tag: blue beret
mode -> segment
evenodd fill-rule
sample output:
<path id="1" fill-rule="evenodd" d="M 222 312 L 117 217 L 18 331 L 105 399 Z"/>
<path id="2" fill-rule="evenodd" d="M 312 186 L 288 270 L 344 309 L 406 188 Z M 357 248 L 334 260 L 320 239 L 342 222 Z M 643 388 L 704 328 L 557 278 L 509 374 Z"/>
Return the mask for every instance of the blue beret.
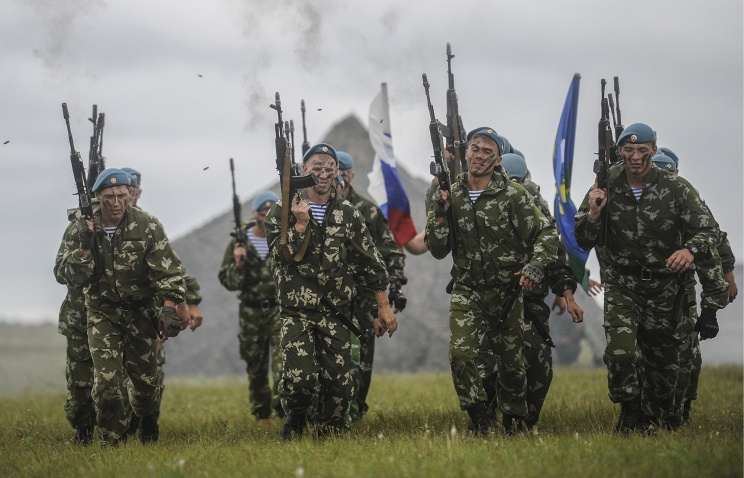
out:
<path id="1" fill-rule="evenodd" d="M 275 193 L 271 191 L 267 191 L 262 193 L 261 193 L 254 198 L 252 205 L 254 210 L 256 211 L 260 210 L 262 206 L 268 202 L 277 203 L 279 199 Z"/>
<path id="2" fill-rule="evenodd" d="M 651 159 L 654 165 L 661 169 L 663 169 L 672 172 L 677 172 L 677 166 L 673 159 L 667 155 L 663 153 L 656 153 Z"/>
<path id="3" fill-rule="evenodd" d="M 501 165 L 510 179 L 517 179 L 520 181 L 524 180 L 528 173 L 527 165 L 523 157 L 513 153 L 507 153 L 502 156 Z"/>
<path id="4" fill-rule="evenodd" d="M 678 169 L 679 161 L 678 157 L 671 149 L 664 147 L 660 147 L 659 150 L 661 152 L 667 156 L 672 159 L 672 160 L 675 164 L 675 169 Z"/>
<path id="5" fill-rule="evenodd" d="M 135 186 L 140 186 L 141 182 L 141 173 L 133 168 L 125 167 L 120 170 L 124 171 L 129 174 L 132 178 L 132 185 Z"/>
<path id="6" fill-rule="evenodd" d="M 95 193 L 105 188 L 117 186 L 132 186 L 132 177 L 126 172 L 118 168 L 107 168 L 99 174 L 91 190 Z"/>
<path id="7" fill-rule="evenodd" d="M 338 161 L 337 154 L 335 148 L 329 144 L 323 143 L 318 143 L 310 148 L 303 157 L 303 163 L 307 161 L 312 155 L 317 154 L 325 154 L 332 157 L 337 163 Z"/>
<path id="8" fill-rule="evenodd" d="M 351 155 L 345 151 L 337 150 L 336 153 L 337 159 L 339 166 L 340 171 L 349 170 L 353 168 L 353 160 Z"/>
<path id="9" fill-rule="evenodd" d="M 617 147 L 621 146 L 625 143 L 628 142 L 635 144 L 650 143 L 655 143 L 657 139 L 656 132 L 648 125 L 641 123 L 634 123 L 625 128 L 617 140 Z"/>
<path id="10" fill-rule="evenodd" d="M 506 138 L 500 135 L 493 129 L 489 127 L 479 127 L 469 132 L 467 136 L 467 141 L 469 141 L 476 136 L 485 136 L 493 141 L 497 144 L 501 155 L 512 152 L 512 149 L 511 145 Z"/>

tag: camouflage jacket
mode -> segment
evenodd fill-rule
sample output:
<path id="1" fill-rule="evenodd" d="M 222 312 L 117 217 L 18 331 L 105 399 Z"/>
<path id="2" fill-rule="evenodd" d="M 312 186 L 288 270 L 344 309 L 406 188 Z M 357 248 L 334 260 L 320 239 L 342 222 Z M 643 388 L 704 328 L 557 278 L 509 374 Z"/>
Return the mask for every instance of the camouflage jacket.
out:
<path id="1" fill-rule="evenodd" d="M 186 280 L 183 266 L 171 247 L 161 224 L 157 219 L 137 208 L 129 207 L 111 240 L 101 229 L 95 232 L 95 251 L 90 251 L 81 246 L 78 232 L 87 226 L 81 218 L 70 224 L 69 241 L 64 241 L 62 254 L 56 269 L 67 285 L 84 289 L 87 302 L 112 304 L 151 303 L 158 305 L 166 298 L 178 303 L 186 300 Z"/>
<path id="2" fill-rule="evenodd" d="M 659 276 L 676 277 L 666 266 L 666 259 L 677 250 L 688 247 L 696 250 L 696 264 L 703 257 L 717 257 L 717 247 L 719 236 L 717 224 L 694 189 L 684 179 L 652 166 L 646 177 L 646 183 L 640 200 L 636 200 L 626 178 L 624 168 L 620 165 L 610 169 L 609 182 L 609 199 L 605 214 L 608 221 L 603 266 L 603 280 L 615 282 L 629 275 L 640 275 L 642 271 Z M 579 245 L 588 250 L 596 245 L 602 226 L 601 221 L 593 222 L 589 220 L 588 192 L 576 216 L 576 235 Z M 720 295 L 725 286 L 719 265 L 718 273 L 710 268 L 704 287 L 711 297 Z M 722 299 L 708 299 L 710 305 L 720 309 Z"/>
<path id="3" fill-rule="evenodd" d="M 289 215 L 288 243 L 290 255 L 295 255 L 301 248 L 307 236 L 309 244 L 303 258 L 298 263 L 292 258 L 287 259 L 280 252 L 279 243 L 282 205 L 278 203 L 273 206 L 267 217 L 267 233 L 274 276 L 281 307 L 309 310 L 326 310 L 329 306 L 343 315 L 349 315 L 352 299 L 356 296 L 358 282 L 375 291 L 385 291 L 388 285 L 388 278 L 384 262 L 372 239 L 361 215 L 348 201 L 339 201 L 332 196 L 327 205 L 324 224 L 318 224 L 312 216 L 306 229 L 301 235 L 294 229 L 295 219 L 293 213 Z"/>
<path id="4" fill-rule="evenodd" d="M 565 290 L 570 290 L 575 293 L 577 286 L 577 281 L 575 276 L 568 264 L 566 253 L 563 243 L 559 239 L 557 256 L 555 261 L 546 268 L 545 279 L 539 286 L 534 289 L 524 291 L 525 297 L 538 297 L 543 300 L 548 292 L 549 285 L 551 290 L 556 295 L 562 295 Z M 522 185 L 531 195 L 536 205 L 557 231 L 557 226 L 549 208 L 548 204 L 541 195 L 539 186 L 530 180 L 526 180 Z"/>
<path id="5" fill-rule="evenodd" d="M 276 288 L 270 266 L 271 255 L 267 256 L 266 260 L 262 260 L 252 243 L 247 238 L 247 233 L 256 223 L 249 223 L 241 230 L 246 244 L 246 257 L 240 269 L 236 267 L 233 255 L 233 251 L 235 244 L 235 239 L 231 240 L 226 248 L 218 275 L 219 282 L 229 291 L 240 291 L 239 296 L 241 301 L 249 303 L 255 303 L 268 300 L 276 301 Z"/>
<path id="6" fill-rule="evenodd" d="M 405 263 L 405 254 L 395 241 L 384 216 L 380 208 L 370 201 L 359 194 L 349 185 L 349 192 L 346 200 L 349 202 L 359 211 L 386 266 L 390 284 L 396 286 L 399 290 L 401 285 L 407 282 L 404 271 Z"/>
<path id="7" fill-rule="evenodd" d="M 455 283 L 471 287 L 494 286 L 516 286 L 515 274 L 520 271 L 529 272 L 534 279 L 544 275 L 548 267 L 555 262 L 559 245 L 556 229 L 540 210 L 536 207 L 529 192 L 522 185 L 509 181 L 499 166 L 494 172 L 491 181 L 475 202 L 471 202 L 464 174 L 452 183 L 449 203 L 455 223 L 454 240 L 453 242 L 446 209 L 437 201 L 431 201 L 427 212 L 426 241 L 433 256 L 440 260 L 453 250 L 453 267 L 452 272 Z"/>

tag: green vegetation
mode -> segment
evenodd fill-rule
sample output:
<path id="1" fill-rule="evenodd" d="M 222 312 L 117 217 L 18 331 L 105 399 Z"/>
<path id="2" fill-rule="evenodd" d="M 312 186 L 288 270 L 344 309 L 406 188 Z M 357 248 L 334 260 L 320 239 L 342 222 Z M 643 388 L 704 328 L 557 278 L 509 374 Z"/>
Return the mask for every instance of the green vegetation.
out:
<path id="1" fill-rule="evenodd" d="M 610 433 L 616 414 L 606 396 L 606 378 L 603 370 L 558 369 L 538 434 L 508 439 L 497 436 L 487 439 L 471 438 L 461 432 L 466 428 L 465 414 L 459 411 L 448 374 L 386 375 L 376 377 L 372 387 L 371 413 L 345 437 L 318 442 L 308 439 L 284 444 L 277 439 L 278 423 L 271 432 L 261 430 L 248 414 L 247 388 L 242 380 L 172 381 L 166 392 L 159 444 L 143 447 L 136 440 L 116 449 L 104 449 L 97 445 L 81 448 L 70 443 L 72 432 L 63 418 L 61 394 L 32 394 L 0 399 L 0 476 L 78 477 L 83 476 L 258 476 L 262 477 L 371 476 L 451 476 L 470 477 L 493 476 L 559 476 L 580 478 L 598 476 L 742 476 L 742 369 L 738 367 L 705 368 L 691 426 L 677 433 L 660 432 L 657 436 L 622 438 Z"/>

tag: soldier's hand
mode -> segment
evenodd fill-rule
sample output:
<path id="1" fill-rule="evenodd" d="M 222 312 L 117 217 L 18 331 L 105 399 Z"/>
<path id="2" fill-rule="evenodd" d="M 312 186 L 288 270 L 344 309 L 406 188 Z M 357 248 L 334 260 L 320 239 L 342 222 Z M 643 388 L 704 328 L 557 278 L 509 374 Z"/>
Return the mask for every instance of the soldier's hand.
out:
<path id="1" fill-rule="evenodd" d="M 448 202 L 449 196 L 449 191 L 447 191 L 439 189 L 438 191 L 437 202 L 446 210 L 449 206 Z"/>
<path id="2" fill-rule="evenodd" d="M 553 303 L 552 308 L 552 310 L 558 309 L 559 316 L 565 313 L 566 311 L 566 300 L 564 297 L 560 296 L 556 296 Z"/>
<path id="3" fill-rule="evenodd" d="M 593 296 L 597 296 L 599 293 L 603 291 L 603 284 L 600 282 L 596 281 L 592 279 L 588 279 L 588 290 L 589 294 Z"/>
<path id="4" fill-rule="evenodd" d="M 719 327 L 716 316 L 716 310 L 712 309 L 702 309 L 695 326 L 695 329 L 699 332 L 701 341 L 702 340 L 710 339 L 716 337 L 719 331 Z"/>
<path id="5" fill-rule="evenodd" d="M 389 336 L 392 336 L 398 327 L 397 320 L 390 306 L 386 304 L 386 307 L 378 307 L 378 319 L 380 320 L 387 331 Z"/>
<path id="6" fill-rule="evenodd" d="M 372 321 L 373 332 L 376 338 L 377 337 L 381 337 L 386 331 L 386 329 L 384 325 L 380 319 L 378 318 L 377 318 Z"/>
<path id="7" fill-rule="evenodd" d="M 597 221 L 599 219 L 602 209 L 606 206 L 607 200 L 607 193 L 606 189 L 594 188 L 589 193 L 588 197 L 589 211 L 590 217 L 593 221 Z"/>
<path id="8" fill-rule="evenodd" d="M 192 331 L 196 330 L 197 328 L 201 326 L 204 318 L 202 313 L 198 305 L 194 304 L 188 305 L 189 313 L 190 317 L 189 326 Z"/>
<path id="9" fill-rule="evenodd" d="M 520 273 L 517 273 L 517 275 L 520 275 L 519 284 L 519 286 L 523 288 L 524 289 L 531 290 L 537 287 L 537 283 L 536 283 L 531 279 L 527 276 Z"/>
<path id="10" fill-rule="evenodd" d="M 734 272 L 731 271 L 724 274 L 724 278 L 728 285 L 728 297 L 730 303 L 734 301 L 738 293 L 738 290 L 735 278 Z"/>
<path id="11" fill-rule="evenodd" d="M 694 262 L 694 258 L 691 252 L 688 249 L 684 248 L 674 252 L 666 261 L 666 266 L 674 272 L 681 272 L 687 270 Z"/>
<path id="12" fill-rule="evenodd" d="M 292 202 L 291 211 L 296 219 L 295 229 L 299 232 L 304 232 L 305 229 L 310 219 L 310 209 L 309 202 L 304 201 L 298 194 Z"/>
<path id="13" fill-rule="evenodd" d="M 191 317 L 187 303 L 180 303 L 175 306 L 176 313 L 178 317 L 181 321 L 181 328 L 182 330 L 189 326 L 191 321 Z"/>
<path id="14" fill-rule="evenodd" d="M 568 310 L 568 314 L 571 316 L 571 320 L 573 320 L 574 324 L 579 324 L 584 321 L 584 311 L 581 307 L 575 300 L 571 299 L 566 301 L 566 309 Z"/>
<path id="15" fill-rule="evenodd" d="M 78 236 L 80 242 L 83 249 L 89 250 L 93 249 L 95 233 L 95 225 L 92 220 L 84 219 L 84 227 L 79 227 Z"/>
<path id="16" fill-rule="evenodd" d="M 236 244 L 233 250 L 233 255 L 235 264 L 237 268 L 241 268 L 247 255 L 247 250 L 245 246 L 238 244 Z"/>

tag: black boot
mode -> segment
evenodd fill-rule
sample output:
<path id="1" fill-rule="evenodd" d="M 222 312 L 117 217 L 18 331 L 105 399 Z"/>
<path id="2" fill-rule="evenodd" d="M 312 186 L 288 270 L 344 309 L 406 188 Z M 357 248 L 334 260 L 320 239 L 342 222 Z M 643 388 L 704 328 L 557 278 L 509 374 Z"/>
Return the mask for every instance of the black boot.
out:
<path id="1" fill-rule="evenodd" d="M 618 422 L 615 428 L 615 432 L 623 434 L 628 434 L 640 430 L 643 419 L 643 414 L 641 408 L 640 399 L 634 399 L 625 402 L 621 402 L 621 410 Z"/>
<path id="2" fill-rule="evenodd" d="M 526 425 L 523 417 L 516 416 L 504 413 L 503 416 L 503 427 L 505 436 L 513 436 L 519 433 L 525 433 L 527 430 L 527 425 Z"/>
<path id="3" fill-rule="evenodd" d="M 79 426 L 75 428 L 74 443 L 80 445 L 89 445 L 92 441 L 92 429 L 87 426 Z"/>
<path id="4" fill-rule="evenodd" d="M 476 435 L 487 435 L 493 431 L 495 421 L 486 404 L 484 403 L 477 403 L 467 408 L 466 410 L 470 418 L 469 431 Z"/>
<path id="5" fill-rule="evenodd" d="M 143 416 L 140 421 L 139 434 L 139 439 L 142 444 L 158 442 L 159 437 L 159 428 L 157 418 L 153 415 L 146 416 Z"/>
<path id="6" fill-rule="evenodd" d="M 306 415 L 303 413 L 289 412 L 286 417 L 284 425 L 280 434 L 281 439 L 286 441 L 301 438 L 304 431 L 306 420 Z"/>

